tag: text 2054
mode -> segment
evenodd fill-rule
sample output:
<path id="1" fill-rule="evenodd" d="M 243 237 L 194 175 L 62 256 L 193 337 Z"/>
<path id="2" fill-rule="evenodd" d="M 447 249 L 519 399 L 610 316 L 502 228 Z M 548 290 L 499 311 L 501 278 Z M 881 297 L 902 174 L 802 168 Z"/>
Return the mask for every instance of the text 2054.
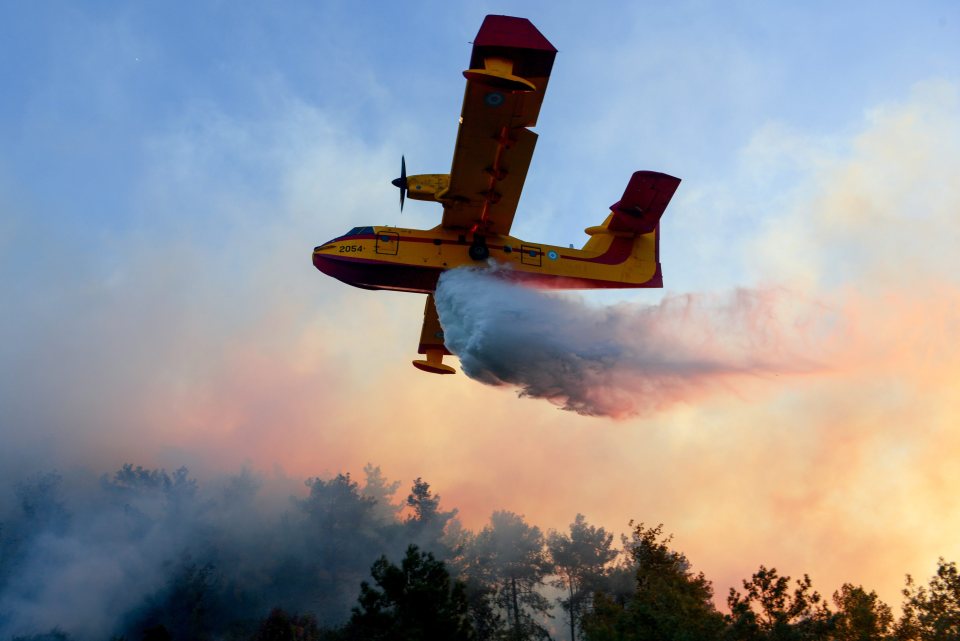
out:
<path id="1" fill-rule="evenodd" d="M 364 248 L 360 245 L 339 245 L 339 253 L 349 253 L 362 252 Z"/>

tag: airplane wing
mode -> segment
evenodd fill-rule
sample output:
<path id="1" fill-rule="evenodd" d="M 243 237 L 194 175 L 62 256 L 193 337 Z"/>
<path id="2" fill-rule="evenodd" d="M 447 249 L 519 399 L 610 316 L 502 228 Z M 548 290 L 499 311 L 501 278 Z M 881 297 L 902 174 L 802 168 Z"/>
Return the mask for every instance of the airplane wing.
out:
<path id="1" fill-rule="evenodd" d="M 444 203 L 443 227 L 479 233 L 504 234 L 509 233 L 538 135 L 527 129 L 536 123 L 555 56 L 556 50 L 528 19 L 491 15 L 486 17 L 473 44 L 470 68 L 464 72 L 467 82 L 448 188 L 441 198 Z"/>

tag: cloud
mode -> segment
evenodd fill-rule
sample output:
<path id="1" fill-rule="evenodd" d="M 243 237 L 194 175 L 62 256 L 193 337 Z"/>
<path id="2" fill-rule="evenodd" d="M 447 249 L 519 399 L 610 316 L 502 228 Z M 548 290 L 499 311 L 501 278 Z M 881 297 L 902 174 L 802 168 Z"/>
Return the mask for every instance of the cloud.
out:
<path id="1" fill-rule="evenodd" d="M 958 198 L 957 182 L 951 178 L 951 169 L 960 148 L 960 122 L 955 118 L 960 101 L 956 85 L 945 81 L 929 81 L 915 86 L 908 101 L 879 106 L 866 112 L 864 126 L 849 142 L 816 140 L 805 143 L 802 132 L 764 128 L 746 149 L 744 163 L 781 165 L 795 157 L 806 158 L 795 174 L 794 198 L 779 211 L 768 212 L 760 233 L 747 244 L 755 272 L 762 272 L 769 280 L 800 282 L 823 289 L 836 290 L 850 285 L 873 292 L 908 289 L 931 282 L 957 283 L 955 265 L 960 262 L 954 249 L 960 237 L 960 226 L 954 214 Z"/>

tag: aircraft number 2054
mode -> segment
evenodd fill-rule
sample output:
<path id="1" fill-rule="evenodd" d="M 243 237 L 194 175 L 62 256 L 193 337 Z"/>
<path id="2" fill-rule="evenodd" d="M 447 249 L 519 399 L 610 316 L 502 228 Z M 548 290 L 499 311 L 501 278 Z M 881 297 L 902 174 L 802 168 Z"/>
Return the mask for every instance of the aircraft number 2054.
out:
<path id="1" fill-rule="evenodd" d="M 347 253 L 362 252 L 364 248 L 360 245 L 339 245 L 339 253 Z"/>

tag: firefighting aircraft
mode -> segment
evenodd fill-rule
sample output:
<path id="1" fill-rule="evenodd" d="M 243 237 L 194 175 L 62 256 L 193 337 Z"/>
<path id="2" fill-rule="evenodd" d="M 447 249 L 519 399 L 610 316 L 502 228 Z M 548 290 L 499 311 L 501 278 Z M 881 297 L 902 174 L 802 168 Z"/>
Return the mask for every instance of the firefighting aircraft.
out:
<path id="1" fill-rule="evenodd" d="M 412 362 L 418 368 L 431 373 L 452 374 L 455 370 L 441 361 L 448 354 L 433 297 L 440 275 L 446 270 L 464 266 L 500 265 L 499 273 L 537 287 L 573 289 L 663 287 L 659 256 L 659 221 L 681 180 L 655 171 L 634 172 L 623 194 L 601 225 L 586 228 L 589 239 L 580 250 L 520 240 L 509 233 L 538 136 L 528 128 L 535 126 L 557 49 L 525 18 L 491 15 L 485 18 L 474 41 L 469 68 L 464 72 L 466 87 L 450 174 L 407 175 L 403 158 L 400 177 L 391 182 L 400 189 L 401 210 L 405 197 L 441 203 L 444 212 L 439 225 L 426 231 L 384 226 L 359 226 L 313 250 L 313 264 L 319 270 L 352 286 L 428 294 L 418 352 L 426 357 Z"/>

